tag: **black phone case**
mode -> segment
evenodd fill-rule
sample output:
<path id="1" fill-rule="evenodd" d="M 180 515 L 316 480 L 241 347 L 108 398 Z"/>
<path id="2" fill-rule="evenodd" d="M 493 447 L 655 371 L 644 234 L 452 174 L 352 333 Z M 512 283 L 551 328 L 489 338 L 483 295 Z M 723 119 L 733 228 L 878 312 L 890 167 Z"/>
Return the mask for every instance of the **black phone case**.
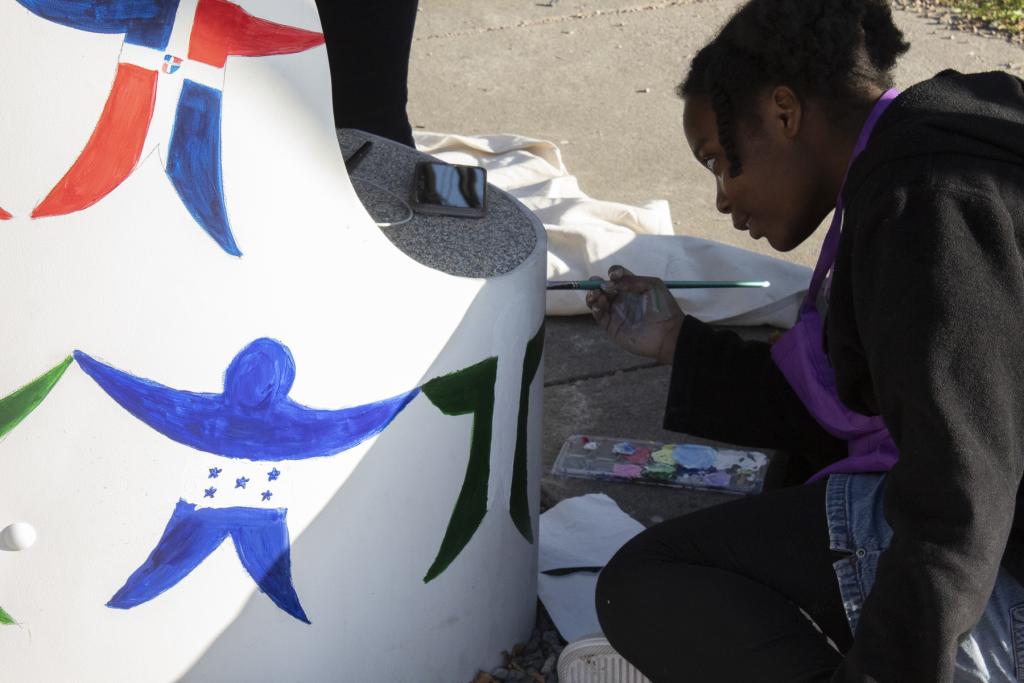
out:
<path id="1" fill-rule="evenodd" d="M 419 192 L 426 180 L 423 169 L 444 162 L 421 161 L 416 164 L 411 201 L 410 206 L 414 212 L 426 215 L 450 216 L 464 218 L 480 218 L 486 216 L 487 206 L 487 180 L 486 169 L 477 167 L 484 175 L 485 190 L 482 207 L 478 208 L 456 207 L 430 203 L 420 203 L 417 198 Z M 452 166 L 460 166 L 455 164 L 446 164 Z"/>

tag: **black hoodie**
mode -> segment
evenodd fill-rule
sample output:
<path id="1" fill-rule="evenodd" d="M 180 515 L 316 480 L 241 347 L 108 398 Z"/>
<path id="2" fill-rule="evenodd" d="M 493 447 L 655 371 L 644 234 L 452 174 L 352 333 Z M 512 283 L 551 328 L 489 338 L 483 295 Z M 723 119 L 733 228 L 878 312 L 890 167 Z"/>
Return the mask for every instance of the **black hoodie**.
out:
<path id="1" fill-rule="evenodd" d="M 826 345 L 842 401 L 857 412 L 882 416 L 901 453 L 887 480 L 883 511 L 894 532 L 893 543 L 881 558 L 875 583 L 864 607 L 853 646 L 833 681 L 923 682 L 952 681 L 958 637 L 972 629 L 985 608 L 1001 564 L 1024 583 L 1024 507 L 1019 505 L 1024 467 L 1024 82 L 1004 73 L 964 75 L 949 70 L 900 94 L 881 118 L 863 154 L 853 163 L 844 191 L 846 210 L 826 322 Z M 742 342 L 688 317 L 680 336 L 665 420 L 665 427 L 727 441 L 788 449 L 804 456 L 815 469 L 846 454 L 846 448 L 814 423 L 771 360 L 768 345 Z"/>

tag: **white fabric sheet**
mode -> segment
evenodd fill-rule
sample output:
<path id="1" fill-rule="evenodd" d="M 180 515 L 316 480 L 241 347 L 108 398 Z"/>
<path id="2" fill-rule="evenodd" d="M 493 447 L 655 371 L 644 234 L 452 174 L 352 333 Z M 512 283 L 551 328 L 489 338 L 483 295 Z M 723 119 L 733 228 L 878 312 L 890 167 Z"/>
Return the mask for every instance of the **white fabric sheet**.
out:
<path id="1" fill-rule="evenodd" d="M 707 322 L 741 325 L 767 324 L 788 329 L 793 323 L 810 278 L 810 269 L 778 259 L 704 239 L 674 234 L 669 207 L 665 200 L 651 200 L 640 207 L 588 197 L 565 167 L 558 147 L 550 142 L 513 135 L 467 136 L 419 132 L 415 133 L 417 148 L 448 162 L 484 166 L 490 182 L 519 199 L 537 215 L 548 231 L 548 279 L 571 280 L 606 274 L 609 267 L 619 263 L 636 273 L 680 280 L 770 280 L 772 287 L 761 289 L 674 290 L 684 311 Z M 547 293 L 547 315 L 587 314 L 583 292 L 555 291 Z"/>
<path id="2" fill-rule="evenodd" d="M 604 567 L 619 548 L 645 528 L 623 511 L 605 494 L 589 494 L 564 500 L 540 515 L 539 525 L 538 594 L 558 630 L 567 641 L 571 642 L 600 631 L 595 605 L 595 593 L 597 574 L 583 572 L 551 577 L 542 573 L 547 570 L 578 567 Z"/>

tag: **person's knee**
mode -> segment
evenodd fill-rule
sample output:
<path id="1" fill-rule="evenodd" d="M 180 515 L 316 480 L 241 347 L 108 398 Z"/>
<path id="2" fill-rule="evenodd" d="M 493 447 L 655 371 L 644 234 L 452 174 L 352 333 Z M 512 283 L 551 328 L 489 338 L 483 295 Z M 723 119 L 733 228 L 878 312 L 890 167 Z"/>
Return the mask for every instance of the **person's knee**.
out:
<path id="1" fill-rule="evenodd" d="M 617 552 L 599 574 L 595 594 L 596 607 L 599 621 L 605 634 L 614 633 L 616 624 L 631 618 L 627 613 L 636 608 L 638 600 L 642 599 L 642 591 L 637 593 L 638 586 L 644 583 L 643 575 L 649 559 L 644 557 L 642 553 L 637 553 L 634 545 L 628 544 Z"/>

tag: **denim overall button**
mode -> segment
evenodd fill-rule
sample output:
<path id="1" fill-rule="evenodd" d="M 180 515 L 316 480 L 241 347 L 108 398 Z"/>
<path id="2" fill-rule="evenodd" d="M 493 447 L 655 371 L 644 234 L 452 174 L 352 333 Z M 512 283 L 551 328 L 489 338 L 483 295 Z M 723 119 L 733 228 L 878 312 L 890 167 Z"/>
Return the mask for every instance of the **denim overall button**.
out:
<path id="1" fill-rule="evenodd" d="M 859 558 L 863 558 L 867 555 L 866 551 L 862 548 L 861 548 L 856 550 L 856 556 Z"/>

